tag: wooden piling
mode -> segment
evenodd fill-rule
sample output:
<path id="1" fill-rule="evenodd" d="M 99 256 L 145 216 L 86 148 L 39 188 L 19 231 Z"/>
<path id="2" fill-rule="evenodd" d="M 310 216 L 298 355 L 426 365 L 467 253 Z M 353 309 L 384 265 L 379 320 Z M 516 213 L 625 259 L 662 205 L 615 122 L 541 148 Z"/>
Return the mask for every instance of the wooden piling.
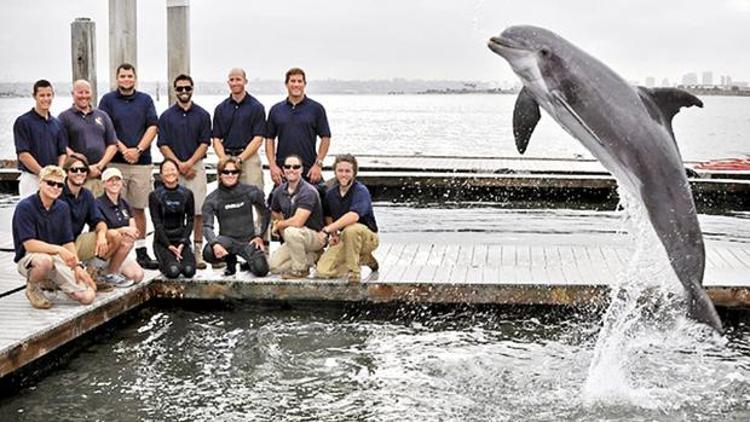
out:
<path id="1" fill-rule="evenodd" d="M 174 103 L 176 99 L 172 87 L 173 82 L 176 76 L 183 73 L 188 75 L 190 71 L 190 27 L 189 0 L 167 0 L 167 25 L 168 29 L 167 36 L 168 72 L 167 78 L 168 84 L 167 92 L 169 104 Z"/>
<path id="2" fill-rule="evenodd" d="M 92 104 L 95 108 L 98 103 L 96 63 L 96 27 L 95 22 L 88 18 L 81 17 L 74 20 L 71 24 L 71 46 L 72 82 L 81 79 L 87 80 L 90 83 L 92 91 Z"/>

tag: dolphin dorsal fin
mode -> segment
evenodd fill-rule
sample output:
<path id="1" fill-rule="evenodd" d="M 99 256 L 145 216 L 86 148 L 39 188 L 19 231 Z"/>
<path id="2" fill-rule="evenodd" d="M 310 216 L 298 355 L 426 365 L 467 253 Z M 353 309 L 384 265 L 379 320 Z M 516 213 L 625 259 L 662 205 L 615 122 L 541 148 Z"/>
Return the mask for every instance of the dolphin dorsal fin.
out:
<path id="1" fill-rule="evenodd" d="M 641 94 L 651 98 L 663 116 L 666 125 L 674 140 L 674 136 L 671 123 L 674 116 L 679 112 L 680 108 L 685 107 L 697 106 L 703 108 L 703 102 L 698 98 L 689 92 L 675 88 L 647 88 L 639 86 L 638 89 Z"/>
<path id="2" fill-rule="evenodd" d="M 523 155 L 527 147 L 531 136 L 541 116 L 538 104 L 528 89 L 524 86 L 521 90 L 515 104 L 513 116 L 513 131 L 518 152 Z"/>

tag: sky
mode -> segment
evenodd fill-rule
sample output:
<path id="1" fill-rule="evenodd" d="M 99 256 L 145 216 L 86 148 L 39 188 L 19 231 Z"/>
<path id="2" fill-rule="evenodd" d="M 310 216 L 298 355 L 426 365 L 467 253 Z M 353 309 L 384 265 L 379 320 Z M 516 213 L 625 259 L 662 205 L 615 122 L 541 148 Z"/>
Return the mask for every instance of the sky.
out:
<path id="1" fill-rule="evenodd" d="M 685 72 L 713 71 L 715 80 L 727 73 L 736 81 L 750 81 L 750 0 L 607 0 L 526 1 L 459 0 L 190 0 L 192 75 L 200 81 L 224 81 L 229 68 L 244 67 L 250 79 L 281 79 L 290 66 L 304 67 L 310 79 L 338 79 L 353 80 L 402 78 L 411 79 L 495 81 L 499 83 L 517 80 L 506 63 L 486 47 L 487 39 L 511 25 L 530 24 L 547 27 L 595 56 L 629 80 L 642 82 L 647 75 L 677 83 Z M 0 9 L 4 24 L 0 27 L 0 82 L 31 81 L 42 78 L 65 82 L 71 79 L 70 50 L 70 23 L 77 17 L 88 17 L 96 22 L 97 64 L 100 83 L 108 79 L 108 0 L 1 0 Z M 138 70 L 141 81 L 167 80 L 166 0 L 138 0 Z"/>

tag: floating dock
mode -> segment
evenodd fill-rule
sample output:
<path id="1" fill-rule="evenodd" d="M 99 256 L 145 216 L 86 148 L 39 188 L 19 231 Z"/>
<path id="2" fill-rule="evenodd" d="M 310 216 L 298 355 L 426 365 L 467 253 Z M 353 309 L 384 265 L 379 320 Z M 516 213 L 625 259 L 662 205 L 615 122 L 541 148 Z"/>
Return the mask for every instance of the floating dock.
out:
<path id="1" fill-rule="evenodd" d="M 380 271 L 372 274 L 365 266 L 362 283 L 353 284 L 340 279 L 324 280 L 311 278 L 300 280 L 282 280 L 278 276 L 255 278 L 244 272 L 225 278 L 219 270 L 202 270 L 191 280 L 162 280 L 157 272 L 148 271 L 146 279 L 138 285 L 97 295 L 96 301 L 88 306 L 77 305 L 59 292 L 51 310 L 33 309 L 25 297 L 25 281 L 16 273 L 11 252 L 0 252 L 0 265 L 6 269 L 0 276 L 0 380 L 91 330 L 155 298 L 184 299 L 237 299 L 290 302 L 298 301 L 372 303 L 599 306 L 607 303 L 611 279 L 626 268 L 631 252 L 622 246 L 527 245 L 383 242 L 375 254 L 380 262 Z M 750 309 L 750 246 L 718 244 L 708 241 L 705 286 L 715 305 L 726 308 Z"/>

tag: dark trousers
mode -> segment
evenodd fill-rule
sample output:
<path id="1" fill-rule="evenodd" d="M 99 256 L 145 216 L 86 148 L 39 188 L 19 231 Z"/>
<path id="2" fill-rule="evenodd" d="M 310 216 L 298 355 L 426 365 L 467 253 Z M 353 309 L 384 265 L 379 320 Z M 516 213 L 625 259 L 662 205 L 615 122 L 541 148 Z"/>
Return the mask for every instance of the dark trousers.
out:
<path id="1" fill-rule="evenodd" d="M 221 259 L 217 258 L 214 254 L 212 246 L 207 243 L 203 250 L 203 257 L 205 261 L 214 264 L 222 261 L 226 261 L 228 265 L 236 265 L 238 256 L 242 257 L 247 263 L 251 272 L 256 276 L 262 277 L 268 274 L 269 270 L 269 266 L 265 254 L 253 245 L 246 241 L 241 241 L 225 236 L 218 236 L 216 241 L 220 244 L 227 250 L 228 255 Z"/>
<path id="2" fill-rule="evenodd" d="M 164 276 L 171 279 L 176 278 L 181 274 L 188 278 L 192 278 L 195 274 L 196 270 L 195 257 L 190 244 L 184 244 L 182 252 L 182 260 L 178 260 L 174 253 L 157 242 L 154 242 L 153 249 L 159 264 L 159 269 Z M 179 243 L 175 243 L 174 246 L 179 246 Z"/>

